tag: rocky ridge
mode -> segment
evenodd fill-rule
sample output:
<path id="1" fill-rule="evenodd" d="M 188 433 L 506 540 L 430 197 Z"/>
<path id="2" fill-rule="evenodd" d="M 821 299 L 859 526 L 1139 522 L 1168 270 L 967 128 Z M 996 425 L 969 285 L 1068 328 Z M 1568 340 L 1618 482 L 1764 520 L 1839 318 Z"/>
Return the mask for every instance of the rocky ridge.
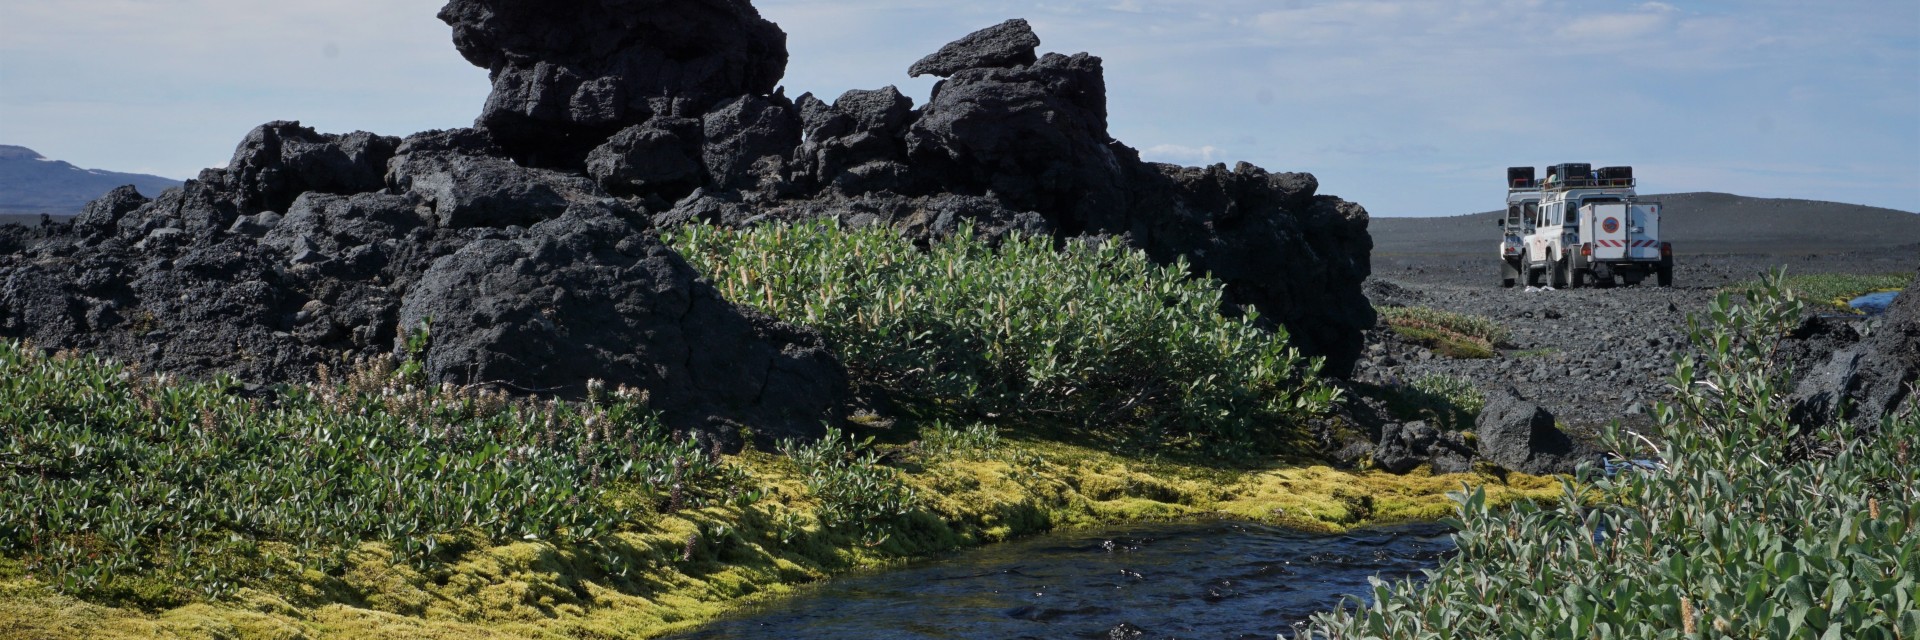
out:
<path id="1" fill-rule="evenodd" d="M 560 8 L 527 0 L 452 0 L 440 12 L 464 58 L 489 70 L 494 88 L 473 128 L 393 137 L 364 133 L 324 134 L 288 121 L 261 125 L 240 142 L 231 163 L 150 199 L 127 187 L 94 202 L 70 225 L 0 228 L 0 336 L 29 338 L 42 347 L 89 350 L 158 370 L 268 382 L 311 378 L 317 367 L 399 350 L 410 332 L 431 325 L 426 371 L 433 382 L 487 385 L 530 393 L 580 394 L 591 377 L 647 389 L 673 425 L 724 439 L 748 425 L 762 438 L 815 434 L 843 413 L 850 396 L 846 375 L 815 334 L 725 300 L 656 236 L 658 228 L 695 221 L 733 225 L 828 217 L 853 225 L 886 224 L 915 239 L 950 234 L 967 221 L 983 233 L 1024 232 L 1121 237 L 1165 263 L 1184 258 L 1195 274 L 1210 273 L 1228 283 L 1228 314 L 1255 308 L 1338 375 L 1350 372 L 1374 315 L 1359 287 L 1369 270 L 1366 211 L 1324 194 L 1310 174 L 1268 172 L 1250 165 L 1187 168 L 1148 163 L 1107 133 L 1103 63 L 1092 55 L 1037 54 L 1038 39 L 1024 21 L 1009 21 L 951 44 L 911 67 L 946 78 L 920 108 L 892 87 L 845 93 L 830 103 L 808 94 L 790 100 L 775 86 L 786 65 L 785 35 L 744 0 L 705 0 L 668 5 L 644 0 L 580 0 Z"/>

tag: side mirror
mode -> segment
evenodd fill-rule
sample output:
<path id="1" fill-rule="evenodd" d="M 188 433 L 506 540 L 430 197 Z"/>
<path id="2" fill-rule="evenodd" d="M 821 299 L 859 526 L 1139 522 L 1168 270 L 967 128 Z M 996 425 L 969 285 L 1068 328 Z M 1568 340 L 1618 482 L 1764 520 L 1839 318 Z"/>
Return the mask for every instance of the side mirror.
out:
<path id="1" fill-rule="evenodd" d="M 1505 219 L 1495 218 L 1493 221 L 1496 226 L 1505 227 Z"/>

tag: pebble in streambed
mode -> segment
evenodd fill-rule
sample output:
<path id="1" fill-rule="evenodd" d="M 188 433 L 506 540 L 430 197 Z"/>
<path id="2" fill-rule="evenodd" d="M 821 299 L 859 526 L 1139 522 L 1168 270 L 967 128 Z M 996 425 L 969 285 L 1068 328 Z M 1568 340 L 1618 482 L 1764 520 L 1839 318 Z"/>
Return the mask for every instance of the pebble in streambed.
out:
<path id="1" fill-rule="evenodd" d="M 685 639 L 780 637 L 830 639 L 1115 638 L 1255 638 L 1294 637 L 1296 623 L 1339 605 L 1343 597 L 1367 594 L 1369 576 L 1390 580 L 1421 576 L 1420 570 L 1436 567 L 1454 548 L 1447 528 L 1434 524 L 1406 525 L 1334 535 L 1311 534 L 1249 523 L 1207 522 L 1132 526 L 1122 529 L 1054 535 L 992 546 L 901 569 L 835 579 L 790 598 L 771 601 L 678 637 Z"/>

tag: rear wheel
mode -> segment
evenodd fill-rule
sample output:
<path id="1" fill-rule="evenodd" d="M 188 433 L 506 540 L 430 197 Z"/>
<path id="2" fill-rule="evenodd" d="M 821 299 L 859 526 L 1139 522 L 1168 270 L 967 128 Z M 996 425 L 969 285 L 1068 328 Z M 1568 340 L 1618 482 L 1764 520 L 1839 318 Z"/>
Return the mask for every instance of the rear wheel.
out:
<path id="1" fill-rule="evenodd" d="M 1577 288 L 1587 286 L 1590 271 L 1586 269 L 1575 268 L 1572 273 L 1571 288 Z"/>
<path id="2" fill-rule="evenodd" d="M 1526 285 L 1530 287 L 1536 287 L 1540 285 L 1540 271 L 1533 266 L 1530 254 L 1523 254 L 1521 260 L 1521 269 L 1525 277 Z"/>
<path id="3" fill-rule="evenodd" d="M 1553 261 L 1551 265 L 1552 272 L 1551 279 L 1552 286 L 1556 288 L 1563 288 L 1567 287 L 1568 281 L 1568 267 L 1566 258 L 1562 257 L 1561 259 Z"/>
<path id="4" fill-rule="evenodd" d="M 1515 286 L 1519 271 L 1514 262 L 1506 258 L 1502 258 L 1501 263 L 1501 286 L 1504 288 L 1511 288 Z"/>

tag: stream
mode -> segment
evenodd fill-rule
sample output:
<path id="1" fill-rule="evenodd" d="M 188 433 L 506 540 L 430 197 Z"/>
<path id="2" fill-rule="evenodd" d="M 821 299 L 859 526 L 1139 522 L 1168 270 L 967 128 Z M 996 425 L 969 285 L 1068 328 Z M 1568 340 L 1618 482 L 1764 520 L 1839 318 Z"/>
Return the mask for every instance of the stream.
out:
<path id="1" fill-rule="evenodd" d="M 1294 637 L 1294 624 L 1339 605 L 1343 596 L 1368 594 L 1370 575 L 1389 580 L 1422 576 L 1421 570 L 1433 568 L 1454 549 L 1447 526 L 1428 523 L 1367 529 L 1340 535 L 1314 534 L 1244 522 L 1211 522 L 1137 525 L 1101 531 L 1070 532 L 993 545 L 897 569 L 839 577 L 742 611 L 675 638 L 690 639 L 765 638 L 853 639 L 1170 638 L 1190 639 Z"/>

